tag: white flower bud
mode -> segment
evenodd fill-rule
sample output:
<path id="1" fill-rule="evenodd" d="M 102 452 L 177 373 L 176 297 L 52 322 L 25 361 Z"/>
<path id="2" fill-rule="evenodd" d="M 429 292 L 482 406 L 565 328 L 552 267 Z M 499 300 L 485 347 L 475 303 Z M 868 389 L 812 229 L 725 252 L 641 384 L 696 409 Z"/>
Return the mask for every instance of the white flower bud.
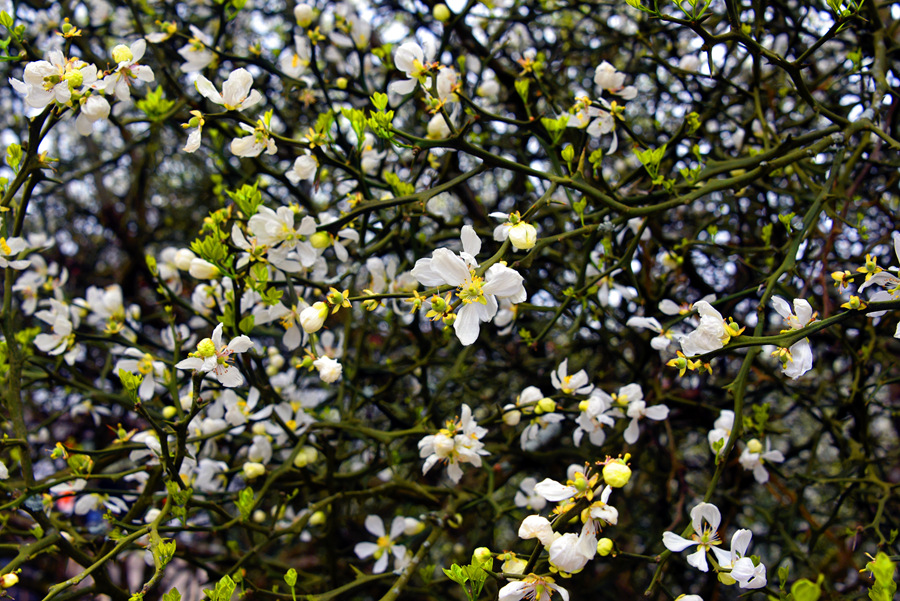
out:
<path id="1" fill-rule="evenodd" d="M 307 4 L 303 3 L 295 5 L 294 12 L 294 16 L 297 23 L 301 28 L 308 28 L 314 17 L 313 8 Z"/>
<path id="2" fill-rule="evenodd" d="M 319 375 L 323 382 L 332 383 L 340 379 L 342 374 L 342 365 L 336 360 L 329 357 L 321 357 L 313 362 L 313 365 L 318 369 Z"/>
<path id="3" fill-rule="evenodd" d="M 243 466 L 243 471 L 244 475 L 247 479 L 252 480 L 256 478 L 265 474 L 266 470 L 265 466 L 263 464 L 256 462 L 246 462 Z"/>
<path id="4" fill-rule="evenodd" d="M 214 265 L 200 258 L 195 258 L 190 261 L 189 272 L 191 276 L 197 279 L 215 279 L 219 277 L 220 273 L 219 269 Z"/>
<path id="5" fill-rule="evenodd" d="M 510 227 L 508 233 L 508 237 L 512 245 L 519 250 L 528 250 L 534 247 L 536 242 L 537 234 L 536 228 L 532 225 L 522 221 Z"/>
<path id="6" fill-rule="evenodd" d="M 191 261 L 195 259 L 196 255 L 191 250 L 186 248 L 183 248 L 176 251 L 174 259 L 175 266 L 182 271 L 187 271 L 190 269 Z"/>
<path id="7" fill-rule="evenodd" d="M 328 307 L 326 303 L 320 301 L 305 309 L 300 314 L 300 323 L 305 332 L 310 333 L 314 333 L 321 329 L 328 314 Z"/>

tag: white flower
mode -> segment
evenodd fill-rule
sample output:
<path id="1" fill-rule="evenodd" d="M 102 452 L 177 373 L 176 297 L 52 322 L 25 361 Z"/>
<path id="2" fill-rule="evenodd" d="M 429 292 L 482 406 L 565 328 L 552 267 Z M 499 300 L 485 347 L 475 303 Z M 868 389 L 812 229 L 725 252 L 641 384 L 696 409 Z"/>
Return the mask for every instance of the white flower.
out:
<path id="1" fill-rule="evenodd" d="M 766 568 L 765 564 L 754 565 L 752 559 L 745 554 L 752 538 L 751 530 L 741 529 L 732 536 L 730 552 L 715 547 L 711 548 L 721 568 L 730 569 L 730 576 L 739 583 L 740 588 L 756 589 L 764 587 L 767 583 L 766 576 Z"/>
<path id="2" fill-rule="evenodd" d="M 775 463 L 782 463 L 785 459 L 782 453 L 776 450 L 771 450 L 771 441 L 767 439 L 764 452 L 760 442 L 756 439 L 751 439 L 740 455 L 739 461 L 745 470 L 752 470 L 754 477 L 758 483 L 764 483 L 768 481 L 769 475 L 764 466 L 764 461 L 769 461 Z"/>
<path id="3" fill-rule="evenodd" d="M 586 395 L 591 393 L 594 387 L 589 381 L 587 374 L 583 369 L 572 375 L 568 375 L 567 370 L 567 357 L 551 375 L 551 380 L 553 387 L 565 394 L 573 394 Z"/>
<path id="4" fill-rule="evenodd" d="M 672 532 L 663 532 L 663 543 L 667 549 L 673 552 L 680 552 L 696 544 L 698 549 L 687 557 L 687 563 L 703 572 L 709 571 L 706 556 L 707 551 L 721 544 L 717 531 L 721 521 L 721 514 L 715 505 L 708 503 L 700 503 L 691 510 L 692 525 L 693 529 L 692 540 L 686 539 Z"/>
<path id="5" fill-rule="evenodd" d="M 111 107 L 108 101 L 101 95 L 97 94 L 93 94 L 82 98 L 79 114 L 75 122 L 76 128 L 79 133 L 84 136 L 91 135 L 93 128 L 93 124 L 99 121 L 105 121 L 109 116 Z"/>
<path id="6" fill-rule="evenodd" d="M 537 231 L 534 226 L 520 219 L 518 212 L 515 212 L 512 217 L 506 213 L 498 212 L 490 213 L 490 217 L 505 219 L 505 223 L 499 225 L 494 229 L 493 236 L 495 241 L 503 241 L 508 238 L 513 247 L 517 250 L 528 250 L 534 247 L 537 239 Z"/>
<path id="7" fill-rule="evenodd" d="M 548 549 L 549 559 L 550 563 L 559 570 L 571 574 L 580 572 L 586 564 L 592 558 L 584 554 L 579 544 L 579 536 L 573 533 L 566 533 L 555 539 Z M 596 553 L 596 547 L 593 552 Z"/>
<path id="8" fill-rule="evenodd" d="M 295 20 L 300 27 L 305 29 L 310 25 L 314 17 L 313 9 L 309 4 L 303 3 L 298 3 L 294 8 L 294 14 Z"/>
<path id="9" fill-rule="evenodd" d="M 25 66 L 23 81 L 10 78 L 9 82 L 16 91 L 25 96 L 24 100 L 30 107 L 42 109 L 54 101 L 62 105 L 70 106 L 74 94 L 84 87 L 92 85 L 97 79 L 97 68 L 76 58 L 67 59 L 59 49 L 49 50 L 46 56 L 48 60 L 34 61 Z"/>
<path id="10" fill-rule="evenodd" d="M 279 67 L 286 75 L 294 79 L 298 79 L 307 69 L 310 63 L 311 54 L 309 40 L 302 36 L 294 35 L 294 49 L 287 49 L 280 54 L 279 59 Z"/>
<path id="11" fill-rule="evenodd" d="M 399 515 L 392 520 L 390 534 L 386 533 L 382 519 L 375 515 L 368 515 L 365 521 L 365 527 L 368 532 L 377 538 L 377 543 L 365 542 L 357 543 L 353 549 L 359 559 L 365 559 L 371 556 L 376 557 L 376 562 L 373 568 L 373 574 L 383 573 L 387 567 L 390 555 L 395 556 L 395 562 L 402 561 L 406 553 L 406 546 L 394 543 L 396 539 L 403 535 L 406 528 L 406 519 Z"/>
<path id="12" fill-rule="evenodd" d="M 335 382 L 341 378 L 342 372 L 342 367 L 339 361 L 329 357 L 325 356 L 314 361 L 313 364 L 318 370 L 319 376 L 324 382 L 329 383 Z"/>
<path id="13" fill-rule="evenodd" d="M 423 63 L 425 62 L 424 50 L 416 43 L 412 42 L 408 42 L 401 45 L 394 53 L 394 63 L 398 69 L 404 72 L 409 79 L 392 82 L 389 86 L 389 91 L 399 95 L 405 95 L 411 93 L 415 89 L 417 84 L 423 79 L 423 73 L 427 70 Z"/>
<path id="14" fill-rule="evenodd" d="M 311 155 L 304 155 L 296 158 L 291 169 L 286 172 L 286 176 L 291 183 L 296 185 L 302 180 L 312 180 L 315 176 L 319 166 L 315 157 Z"/>
<path id="15" fill-rule="evenodd" d="M 637 89 L 633 86 L 624 87 L 625 74 L 618 72 L 608 61 L 603 61 L 595 70 L 594 81 L 597 86 L 611 93 L 614 93 L 627 100 L 635 98 L 637 94 Z"/>
<path id="16" fill-rule="evenodd" d="M 536 479 L 532 477 L 525 477 L 521 482 L 514 498 L 514 503 L 519 507 L 523 507 L 537 511 L 541 511 L 546 505 L 547 501 L 535 492 Z"/>
<path id="17" fill-rule="evenodd" d="M 181 70 L 186 73 L 200 71 L 204 69 L 215 60 L 215 55 L 210 49 L 213 43 L 212 37 L 206 34 L 193 25 L 190 28 L 192 36 L 189 40 L 188 44 L 180 48 L 178 52 L 186 62 L 181 65 Z"/>
<path id="18" fill-rule="evenodd" d="M 220 270 L 213 264 L 203 259 L 195 257 L 190 261 L 189 272 L 191 276 L 197 279 L 217 279 L 220 275 Z"/>
<path id="19" fill-rule="evenodd" d="M 239 370 L 231 364 L 233 360 L 232 354 L 244 353 L 252 347 L 253 343 L 247 335 L 241 335 L 232 339 L 228 345 L 224 344 L 222 338 L 223 325 L 221 323 L 216 326 L 211 337 L 200 341 L 197 346 L 197 352 L 191 354 L 190 358 L 181 361 L 174 367 L 184 370 L 192 370 L 202 372 L 214 372 L 216 378 L 223 386 L 230 387 L 240 386 L 243 382 L 243 378 Z"/>
<path id="20" fill-rule="evenodd" d="M 311 306 L 304 309 L 300 314 L 300 324 L 304 331 L 308 333 L 314 333 L 322 328 L 329 312 L 328 305 L 320 301 L 315 303 Z"/>
<path id="21" fill-rule="evenodd" d="M 716 454 L 723 448 L 731 434 L 733 427 L 735 415 L 733 411 L 729 410 L 722 410 L 713 425 L 713 429 L 708 432 L 708 440 L 710 445 L 710 449 Z"/>
<path id="22" fill-rule="evenodd" d="M 106 94 L 113 94 L 122 102 L 130 100 L 130 87 L 137 81 L 149 82 L 154 81 L 155 77 L 152 70 L 149 66 L 137 64 L 146 51 L 146 40 L 138 39 L 131 46 L 119 45 L 112 49 L 113 60 L 117 63 L 117 68 L 103 79 L 102 85 Z"/>
<path id="23" fill-rule="evenodd" d="M 200 94 L 217 104 L 222 105 L 228 110 L 242 111 L 253 106 L 262 100 L 262 96 L 259 91 L 250 89 L 254 82 L 252 76 L 246 69 L 239 68 L 232 72 L 223 84 L 222 95 L 218 92 L 210 81 L 202 75 L 198 76 L 195 85 Z"/>
<path id="24" fill-rule="evenodd" d="M 498 601 L 517 601 L 521 599 L 526 599 L 530 601 L 552 601 L 553 593 L 558 592 L 563 601 L 569 601 L 569 595 L 567 590 L 554 584 L 554 580 L 550 577 L 541 577 L 531 574 L 520 580 L 513 580 L 500 589 Z"/>
<path id="25" fill-rule="evenodd" d="M 674 335 L 670 330 L 664 329 L 658 320 L 652 317 L 645 317 L 631 316 L 626 323 L 626 327 L 634 327 L 648 329 L 659 334 L 651 340 L 651 347 L 660 352 L 666 350 L 671 342 Z"/>
<path id="26" fill-rule="evenodd" d="M 587 400 L 582 401 L 579 405 L 580 413 L 576 421 L 578 426 L 573 434 L 573 442 L 579 446 L 584 433 L 588 434 L 590 442 L 596 446 L 601 446 L 605 443 L 606 434 L 603 426 L 613 426 L 616 418 L 622 417 L 621 411 L 617 408 L 613 408 L 613 399 L 603 391 L 595 390 Z"/>
<path id="27" fill-rule="evenodd" d="M 51 326 L 51 333 L 47 334 L 43 333 L 38 335 L 35 339 L 35 344 L 39 350 L 54 355 L 59 355 L 66 352 L 71 341 L 70 336 L 79 323 L 77 313 L 72 313 L 69 306 L 55 299 L 49 299 L 50 310 L 38 311 L 34 316 Z"/>
<path id="28" fill-rule="evenodd" d="M 648 408 L 645 401 L 641 400 L 636 400 L 629 403 L 625 414 L 632 419 L 624 434 L 624 439 L 629 444 L 633 444 L 638 440 L 639 434 L 639 422 L 642 418 L 646 418 L 657 421 L 665 420 L 668 416 L 669 408 L 663 404 L 653 406 Z"/>
<path id="29" fill-rule="evenodd" d="M 274 154 L 277 150 L 274 140 L 271 137 L 268 129 L 262 120 L 258 120 L 256 128 L 245 123 L 240 123 L 239 127 L 243 130 L 250 133 L 250 135 L 233 139 L 230 145 L 231 152 L 237 156 L 244 157 L 255 157 L 264 152 L 267 154 Z"/>
<path id="30" fill-rule="evenodd" d="M 808 338 L 804 338 L 791 346 L 787 353 L 776 351 L 776 353 L 782 356 L 783 363 L 782 370 L 784 374 L 793 379 L 797 379 L 812 368 L 813 357 Z M 801 329 L 816 321 L 814 313 L 809 303 L 803 299 L 795 299 L 793 304 L 794 312 L 785 300 L 777 296 L 772 296 L 772 304 L 778 314 L 784 319 L 790 330 L 796 330 Z"/>
<path id="31" fill-rule="evenodd" d="M 8 469 L 4 462 L 0 459 L 0 480 L 4 480 L 9 478 L 9 474 Z"/>
<path id="32" fill-rule="evenodd" d="M 420 452 L 420 457 L 427 459 L 423 465 L 423 474 L 427 473 L 438 461 L 445 461 L 449 464 L 447 474 L 454 483 L 458 483 L 463 473 L 459 463 L 471 463 L 477 467 L 481 467 L 481 456 L 489 454 L 480 440 L 487 433 L 486 429 L 479 426 L 472 417 L 472 413 L 469 405 L 463 404 L 460 418 L 455 421 L 448 420 L 446 427 L 442 429 L 436 434 L 424 437 L 418 444 Z"/>
<path id="33" fill-rule="evenodd" d="M 523 302 L 527 296 L 523 284 L 524 279 L 518 272 L 499 263 L 492 265 L 481 277 L 476 271 L 477 263 L 473 257 L 480 251 L 481 243 L 472 227 L 467 225 L 462 228 L 463 253 L 457 255 L 448 249 L 441 248 L 434 251 L 432 258 L 419 259 L 412 271 L 412 275 L 425 286 L 453 285 L 457 287 L 456 294 L 462 303 L 453 326 L 457 336 L 462 344 L 467 346 L 477 341 L 481 322 L 491 321 L 498 311 L 498 299 L 508 298 L 512 303 Z"/>
<path id="34" fill-rule="evenodd" d="M 554 532 L 551 523 L 545 517 L 538 515 L 530 515 L 524 519 L 519 528 L 518 533 L 519 537 L 526 540 L 536 538 L 540 541 L 543 546 L 548 547 L 554 540 Z"/>
<path id="35" fill-rule="evenodd" d="M 20 270 L 30 267 L 31 263 L 29 260 L 11 260 L 13 256 L 17 255 L 27 248 L 27 242 L 22 237 L 13 237 L 8 239 L 0 236 L 0 268 L 10 268 Z"/>
<path id="36" fill-rule="evenodd" d="M 151 354 L 143 352 L 135 348 L 128 348 L 123 353 L 128 357 L 133 357 L 130 359 L 122 358 L 116 364 L 115 371 L 116 375 L 121 368 L 127 372 L 140 374 L 143 378 L 137 393 L 142 400 L 150 400 L 154 393 L 157 379 L 162 377 L 165 371 L 165 364 L 155 359 Z"/>
<path id="37" fill-rule="evenodd" d="M 701 315 L 699 327 L 681 339 L 681 344 L 684 355 L 689 357 L 708 353 L 722 348 L 738 331 L 730 324 L 726 323 L 721 314 L 706 301 L 700 300 L 693 305 Z"/>
<path id="38" fill-rule="evenodd" d="M 437 112 L 429 121 L 426 128 L 428 139 L 437 140 L 445 139 L 450 137 L 452 133 L 451 129 L 443 115 Z"/>

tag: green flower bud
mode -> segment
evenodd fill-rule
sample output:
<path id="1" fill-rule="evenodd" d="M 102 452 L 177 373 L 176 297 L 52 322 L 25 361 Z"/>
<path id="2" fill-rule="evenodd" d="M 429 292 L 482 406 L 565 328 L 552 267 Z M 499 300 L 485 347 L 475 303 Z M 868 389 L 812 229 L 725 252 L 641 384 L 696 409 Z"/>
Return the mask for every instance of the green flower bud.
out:
<path id="1" fill-rule="evenodd" d="M 607 556 L 612 552 L 613 548 L 613 541 L 608 538 L 603 538 L 598 541 L 597 546 L 597 551 L 598 555 L 603 556 Z"/>
<path id="2" fill-rule="evenodd" d="M 130 48 L 123 44 L 121 44 L 114 47 L 111 53 L 112 58 L 117 64 L 126 61 L 131 61 L 133 58 L 133 54 Z"/>
<path id="3" fill-rule="evenodd" d="M 613 460 L 606 464 L 601 471 L 605 482 L 610 486 L 614 488 L 620 488 L 625 486 L 631 478 L 632 470 L 621 460 Z"/>

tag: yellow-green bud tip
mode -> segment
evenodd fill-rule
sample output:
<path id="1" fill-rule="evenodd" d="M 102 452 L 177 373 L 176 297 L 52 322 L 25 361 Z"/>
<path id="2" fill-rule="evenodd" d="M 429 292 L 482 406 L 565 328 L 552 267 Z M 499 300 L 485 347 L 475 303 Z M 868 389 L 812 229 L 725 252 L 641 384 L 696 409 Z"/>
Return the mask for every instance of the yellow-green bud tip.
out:
<path id="1" fill-rule="evenodd" d="M 485 547 L 480 547 L 475 549 L 473 553 L 473 564 L 476 560 L 479 563 L 484 563 L 492 558 L 492 554 L 489 548 Z"/>
<path id="2" fill-rule="evenodd" d="M 211 357 L 215 354 L 216 350 L 215 343 L 209 338 L 205 338 L 198 343 L 197 348 L 197 354 L 201 357 Z"/>
<path id="3" fill-rule="evenodd" d="M 319 249 L 323 249 L 328 247 L 331 243 L 331 238 L 327 232 L 317 232 L 310 237 L 310 242 L 314 248 Z"/>
<path id="4" fill-rule="evenodd" d="M 618 461 L 612 461 L 604 466 L 602 470 L 602 474 L 605 482 L 610 486 L 614 488 L 620 488 L 625 486 L 630 479 L 632 472 L 628 466 Z"/>
<path id="5" fill-rule="evenodd" d="M 433 15 L 436 20 L 443 23 L 448 21 L 452 17 L 451 12 L 445 4 L 441 3 L 434 6 L 433 11 Z"/>
<path id="6" fill-rule="evenodd" d="M 16 585 L 19 581 L 17 574 L 13 573 L 8 573 L 0 576 L 0 588 L 5 589 L 11 588 Z"/>
<path id="7" fill-rule="evenodd" d="M 133 54 L 130 48 L 123 44 L 121 44 L 114 47 L 111 53 L 113 59 L 117 64 L 126 61 L 131 61 L 133 58 Z"/>
<path id="8" fill-rule="evenodd" d="M 597 546 L 597 553 L 601 556 L 605 556 L 609 555 L 612 551 L 614 545 L 612 540 L 608 538 L 603 538 L 598 541 Z"/>
<path id="9" fill-rule="evenodd" d="M 747 450 L 751 453 L 759 453 L 762 451 L 763 447 L 761 443 L 758 439 L 755 438 L 750 440 L 747 444 Z"/>

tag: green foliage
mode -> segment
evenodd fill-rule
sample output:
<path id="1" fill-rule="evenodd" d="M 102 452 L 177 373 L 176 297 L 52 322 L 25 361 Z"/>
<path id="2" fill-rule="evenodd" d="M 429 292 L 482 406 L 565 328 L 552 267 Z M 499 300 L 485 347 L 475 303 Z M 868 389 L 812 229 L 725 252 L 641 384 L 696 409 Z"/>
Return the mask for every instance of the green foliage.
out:
<path id="1" fill-rule="evenodd" d="M 145 113 L 150 121 L 155 122 L 159 122 L 166 118 L 169 113 L 176 103 L 165 98 L 164 92 L 162 86 L 158 86 L 153 90 L 148 92 L 144 98 L 136 102 L 137 108 Z"/>
<path id="2" fill-rule="evenodd" d="M 240 513 L 242 521 L 246 521 L 249 520 L 255 506 L 255 502 L 254 491 L 249 486 L 241 490 L 236 501 L 236 505 Z"/>
<path id="3" fill-rule="evenodd" d="M 162 599 L 164 601 L 181 601 L 181 595 L 177 588 L 173 588 L 168 592 L 163 594 Z"/>
<path id="4" fill-rule="evenodd" d="M 889 556 L 880 551 L 876 556 L 875 560 L 870 562 L 866 565 L 866 569 L 872 573 L 876 583 L 869 589 L 869 598 L 873 601 L 892 601 L 897 591 L 897 584 L 894 577 L 896 570 L 896 565 Z"/>
<path id="5" fill-rule="evenodd" d="M 14 172 L 18 172 L 23 155 L 23 151 L 20 144 L 12 143 L 7 147 L 6 154 L 6 161 L 9 166 Z"/>
<path id="6" fill-rule="evenodd" d="M 791 596 L 793 601 L 817 601 L 821 595 L 821 585 L 824 580 L 824 575 L 820 575 L 815 583 L 807 579 L 801 579 L 795 582 L 791 588 Z"/>
<path id="7" fill-rule="evenodd" d="M 655 185 L 661 184 L 664 178 L 659 174 L 660 164 L 665 154 L 667 145 L 665 144 L 655 149 L 649 148 L 642 150 L 635 149 L 635 154 L 642 164 L 652 179 L 652 183 Z"/>
<path id="8" fill-rule="evenodd" d="M 474 557 L 472 563 L 463 567 L 455 563 L 449 569 L 442 568 L 445 575 L 451 580 L 459 584 L 469 601 L 476 601 L 480 594 L 487 578 L 489 574 L 484 570 L 492 570 L 493 559 L 491 558 L 484 562 L 480 562 Z"/>
<path id="9" fill-rule="evenodd" d="M 229 576 L 225 574 L 217 583 L 214 589 L 204 589 L 203 592 L 210 601 L 230 601 L 236 587 L 235 581 Z"/>
<path id="10" fill-rule="evenodd" d="M 259 207 L 263 202 L 262 196 L 258 189 L 259 183 L 258 181 L 251 185 L 243 184 L 240 189 L 234 191 L 228 190 L 227 194 L 243 214 L 248 218 L 256 214 Z"/>
<path id="11" fill-rule="evenodd" d="M 139 403 L 138 390 L 143 380 L 143 375 L 139 374 L 134 374 L 123 369 L 118 369 L 118 375 L 128 396 L 133 403 Z"/>

